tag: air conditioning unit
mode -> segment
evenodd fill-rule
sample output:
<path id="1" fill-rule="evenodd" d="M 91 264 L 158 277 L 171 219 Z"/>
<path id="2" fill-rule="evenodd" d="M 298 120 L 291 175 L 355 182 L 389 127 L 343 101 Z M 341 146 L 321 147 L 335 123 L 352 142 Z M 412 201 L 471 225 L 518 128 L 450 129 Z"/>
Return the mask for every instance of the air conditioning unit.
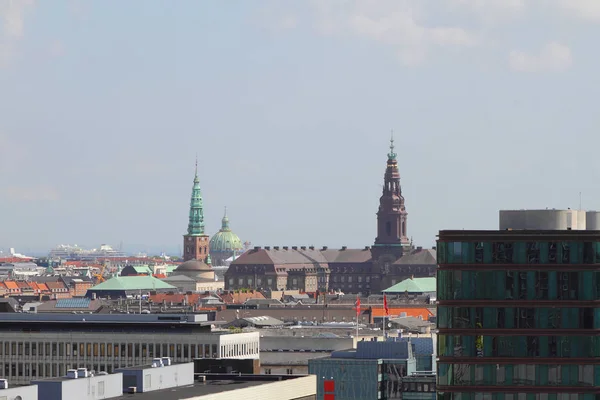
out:
<path id="1" fill-rule="evenodd" d="M 89 376 L 89 372 L 88 372 L 87 368 L 78 368 L 77 370 L 77 374 L 78 378 L 86 378 Z"/>
<path id="2" fill-rule="evenodd" d="M 78 374 L 76 369 L 71 369 L 67 370 L 67 378 L 71 379 L 75 379 L 78 378 Z"/>
<path id="3" fill-rule="evenodd" d="M 8 389 L 9 387 L 8 380 L 6 379 L 0 379 L 0 389 Z"/>
<path id="4" fill-rule="evenodd" d="M 137 392 L 137 387 L 135 386 L 131 386 L 127 388 L 127 393 L 132 394 L 138 393 Z"/>

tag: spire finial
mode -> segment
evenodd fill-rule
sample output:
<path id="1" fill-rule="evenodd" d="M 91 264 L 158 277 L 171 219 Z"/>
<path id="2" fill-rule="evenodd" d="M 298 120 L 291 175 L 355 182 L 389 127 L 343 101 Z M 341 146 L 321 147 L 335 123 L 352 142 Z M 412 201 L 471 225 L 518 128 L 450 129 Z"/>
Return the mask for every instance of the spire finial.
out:
<path id="1" fill-rule="evenodd" d="M 397 154 L 394 151 L 394 139 L 393 130 L 391 130 L 390 145 L 390 153 L 388 153 L 389 160 L 390 159 L 396 159 Z"/>
<path id="2" fill-rule="evenodd" d="M 195 176 L 199 175 L 198 174 L 197 171 L 198 173 L 198 156 L 196 152 L 195 167 Z"/>
<path id="3" fill-rule="evenodd" d="M 225 205 L 225 210 L 224 215 L 222 219 L 222 226 L 221 231 L 228 231 L 230 230 L 229 225 L 229 220 L 227 214 L 227 208 Z"/>

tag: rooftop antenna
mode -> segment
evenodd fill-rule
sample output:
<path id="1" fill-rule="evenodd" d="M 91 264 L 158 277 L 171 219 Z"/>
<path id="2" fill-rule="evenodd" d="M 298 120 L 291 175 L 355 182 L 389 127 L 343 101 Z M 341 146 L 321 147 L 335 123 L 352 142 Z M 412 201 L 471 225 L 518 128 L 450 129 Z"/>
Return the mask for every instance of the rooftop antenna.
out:
<path id="1" fill-rule="evenodd" d="M 582 210 L 582 193 L 580 190 L 579 195 L 579 210 Z"/>

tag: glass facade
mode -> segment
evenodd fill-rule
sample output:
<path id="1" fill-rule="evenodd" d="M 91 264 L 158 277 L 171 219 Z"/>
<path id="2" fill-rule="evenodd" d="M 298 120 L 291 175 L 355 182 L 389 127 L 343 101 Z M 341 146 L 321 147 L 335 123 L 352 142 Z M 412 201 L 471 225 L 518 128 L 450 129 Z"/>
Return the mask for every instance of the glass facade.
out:
<path id="1" fill-rule="evenodd" d="M 437 249 L 438 259 L 437 289 L 438 311 L 438 399 L 543 400 L 600 400 L 600 235 L 591 231 L 447 231 L 440 231 Z"/>

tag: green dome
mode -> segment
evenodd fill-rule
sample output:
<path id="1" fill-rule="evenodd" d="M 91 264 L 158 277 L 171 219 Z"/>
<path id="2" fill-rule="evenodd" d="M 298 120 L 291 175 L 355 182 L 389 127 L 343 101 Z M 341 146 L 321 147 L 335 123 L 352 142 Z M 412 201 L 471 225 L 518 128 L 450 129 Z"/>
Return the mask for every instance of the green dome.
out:
<path id="1" fill-rule="evenodd" d="M 210 240 L 210 252 L 213 258 L 223 259 L 224 256 L 231 257 L 234 252 L 240 252 L 243 248 L 243 244 L 237 235 L 230 230 L 229 221 L 226 211 L 222 221 L 222 227 Z"/>

